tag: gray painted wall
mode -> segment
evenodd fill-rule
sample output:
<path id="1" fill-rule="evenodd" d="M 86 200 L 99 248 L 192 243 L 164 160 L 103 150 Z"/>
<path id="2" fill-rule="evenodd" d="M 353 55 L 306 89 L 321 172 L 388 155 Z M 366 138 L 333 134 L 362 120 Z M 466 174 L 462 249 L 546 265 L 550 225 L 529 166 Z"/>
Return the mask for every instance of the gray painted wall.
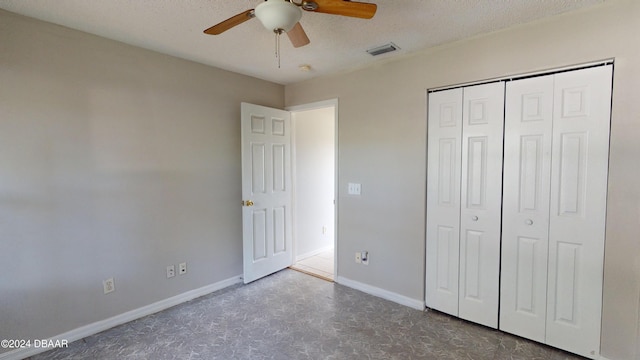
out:
<path id="1" fill-rule="evenodd" d="M 434 48 L 420 54 L 386 62 L 354 72 L 310 80 L 285 87 L 287 107 L 330 98 L 339 98 L 339 157 L 338 262 L 339 276 L 391 291 L 418 300 L 424 299 L 426 146 L 426 89 L 436 87 L 559 67 L 615 57 L 606 243 L 602 340 L 602 354 L 610 359 L 636 359 L 640 280 L 640 244 L 638 237 L 640 218 L 640 167 L 640 102 L 638 98 L 640 79 L 640 47 L 637 42 L 640 31 L 640 2 L 633 0 L 612 0 L 592 8 Z M 369 249 L 371 261 L 368 267 L 355 265 L 352 254 L 359 249 Z M 349 181 L 362 182 L 362 196 L 358 198 L 345 196 Z"/>
<path id="2" fill-rule="evenodd" d="M 342 276 L 422 301 L 424 289 L 424 257 L 426 130 L 425 89 L 435 87 L 616 57 L 607 227 L 602 352 L 609 359 L 633 359 L 637 348 L 640 281 L 640 244 L 637 240 L 640 206 L 637 160 L 640 156 L 640 102 L 636 101 L 640 77 L 640 50 L 636 38 L 640 31 L 640 3 L 632 0 L 611 0 L 598 7 L 443 46 L 415 55 L 339 76 L 321 78 L 285 87 L 281 86 L 162 55 L 0 11 L 0 246 L 0 338 L 47 338 L 241 273 L 240 175 L 239 102 L 244 101 L 275 107 L 292 106 L 332 98 L 340 98 L 339 149 L 339 269 Z M 165 265 L 188 261 L 189 275 L 166 280 Z M 352 253 L 362 249 L 370 250 L 372 262 L 366 267 L 354 265 Z M 362 182 L 364 194 L 358 199 L 344 196 L 347 182 Z M 110 276 L 116 277 L 117 292 L 103 296 L 101 281 Z"/>
<path id="3" fill-rule="evenodd" d="M 283 86 L 136 48 L 87 34 L 0 11 L 0 268 L 0 339 L 42 339 L 242 274 L 240 131 L 240 101 L 282 108 L 284 100 Z M 166 279 L 165 266 L 187 261 L 189 274 Z M 102 280 L 114 276 L 117 291 L 103 295 Z"/>

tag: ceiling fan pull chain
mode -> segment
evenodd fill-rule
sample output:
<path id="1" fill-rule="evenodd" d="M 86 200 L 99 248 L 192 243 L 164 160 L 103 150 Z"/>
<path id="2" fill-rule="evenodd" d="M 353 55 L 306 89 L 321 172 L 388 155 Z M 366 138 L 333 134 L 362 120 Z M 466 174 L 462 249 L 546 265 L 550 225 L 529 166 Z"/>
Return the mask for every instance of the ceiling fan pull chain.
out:
<path id="1" fill-rule="evenodd" d="M 278 68 L 280 68 L 279 50 L 279 35 L 276 31 L 275 34 L 275 39 L 276 45 L 275 54 L 276 58 L 278 61 Z"/>
<path id="2" fill-rule="evenodd" d="M 283 31 L 276 29 L 275 31 L 274 29 L 276 46 L 275 50 L 275 54 L 278 64 L 278 68 L 281 68 L 281 64 L 280 59 L 281 58 L 280 53 L 280 35 Z"/>

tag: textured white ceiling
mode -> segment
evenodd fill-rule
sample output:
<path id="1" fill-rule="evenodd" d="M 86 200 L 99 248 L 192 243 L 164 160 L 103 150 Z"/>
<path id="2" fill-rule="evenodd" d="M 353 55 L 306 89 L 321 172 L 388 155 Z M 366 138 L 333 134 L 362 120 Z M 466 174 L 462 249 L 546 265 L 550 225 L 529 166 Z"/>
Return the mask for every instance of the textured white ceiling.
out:
<path id="1" fill-rule="evenodd" d="M 310 45 L 296 49 L 291 46 L 286 35 L 281 40 L 281 69 L 277 65 L 274 34 L 264 29 L 256 18 L 216 36 L 202 34 L 204 29 L 245 10 L 255 8 L 262 0 L 0 0 L 0 8 L 10 11 L 145 48 L 282 84 L 292 83 L 319 76 L 362 67 L 377 61 L 422 50 L 436 45 L 461 39 L 600 3 L 604 0 L 360 0 L 377 3 L 378 9 L 373 19 L 369 20 L 315 13 L 304 12 L 301 22 L 311 41 Z M 368 55 L 364 50 L 394 41 L 402 50 L 375 57 Z M 298 67 L 308 63 L 313 69 L 303 73 Z"/>

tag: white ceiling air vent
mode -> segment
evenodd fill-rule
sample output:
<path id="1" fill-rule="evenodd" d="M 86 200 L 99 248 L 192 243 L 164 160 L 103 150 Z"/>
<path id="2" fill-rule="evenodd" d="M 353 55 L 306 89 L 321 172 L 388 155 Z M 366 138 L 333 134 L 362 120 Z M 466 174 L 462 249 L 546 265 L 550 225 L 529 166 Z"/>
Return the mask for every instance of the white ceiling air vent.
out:
<path id="1" fill-rule="evenodd" d="M 366 52 L 373 56 L 375 56 L 394 51 L 401 49 L 398 46 L 391 42 L 390 43 L 380 46 L 366 50 Z"/>

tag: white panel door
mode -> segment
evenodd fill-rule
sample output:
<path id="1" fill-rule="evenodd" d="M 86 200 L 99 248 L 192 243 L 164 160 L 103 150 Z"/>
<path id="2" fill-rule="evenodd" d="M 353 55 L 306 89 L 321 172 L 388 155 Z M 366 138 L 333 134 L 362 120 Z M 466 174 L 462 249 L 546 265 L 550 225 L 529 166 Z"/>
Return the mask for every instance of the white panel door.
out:
<path id="1" fill-rule="evenodd" d="M 456 316 L 458 315 L 459 236 L 461 155 L 462 117 L 462 88 L 429 93 L 428 116 L 427 215 L 426 244 L 426 306 Z"/>
<path id="2" fill-rule="evenodd" d="M 466 87 L 463 92 L 463 117 L 460 230 L 459 317 L 494 328 L 498 326 L 501 208 L 504 108 L 504 81 L 488 84 Z"/>
<path id="3" fill-rule="evenodd" d="M 241 110 L 243 225 L 243 257 L 244 283 L 248 283 L 285 268 L 292 264 L 291 183 L 290 148 L 291 137 L 290 128 L 290 112 L 246 103 L 241 103 Z"/>
<path id="4" fill-rule="evenodd" d="M 606 204 L 612 75 L 612 65 L 562 73 L 555 75 L 551 183 L 548 290 L 546 343 L 593 359 L 599 355 Z"/>
<path id="5" fill-rule="evenodd" d="M 500 329 L 518 335 L 540 342 L 545 342 L 546 309 L 547 301 L 547 275 L 551 150 L 553 107 L 554 75 L 543 76 L 506 83 L 505 117 L 503 214 L 502 231 L 502 253 L 500 295 Z"/>

